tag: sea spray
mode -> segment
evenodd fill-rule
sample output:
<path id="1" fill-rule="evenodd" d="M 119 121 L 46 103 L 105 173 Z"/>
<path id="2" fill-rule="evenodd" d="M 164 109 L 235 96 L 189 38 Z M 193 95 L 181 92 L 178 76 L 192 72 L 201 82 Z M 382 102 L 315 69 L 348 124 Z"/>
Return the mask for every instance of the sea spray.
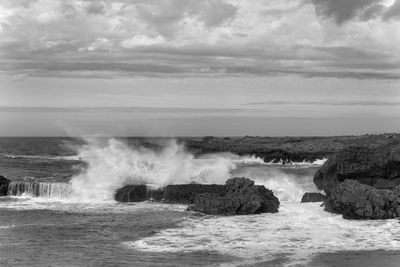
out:
<path id="1" fill-rule="evenodd" d="M 11 195 L 25 195 L 34 197 L 64 199 L 69 201 L 80 202 L 106 201 L 113 200 L 114 193 L 120 188 L 128 184 L 145 184 L 157 188 L 172 184 L 200 183 L 205 184 L 222 184 L 231 177 L 246 177 L 254 180 L 256 184 L 261 184 L 272 190 L 283 201 L 299 201 L 303 193 L 316 190 L 312 182 L 312 174 L 296 173 L 288 174 L 286 169 L 294 169 L 289 172 L 294 172 L 301 165 L 279 165 L 266 163 L 260 158 L 255 156 L 237 155 L 228 152 L 208 154 L 197 156 L 187 151 L 183 144 L 171 139 L 167 142 L 149 147 L 145 147 L 137 143 L 129 144 L 124 140 L 113 138 L 86 138 L 78 142 L 64 143 L 70 151 L 75 151 L 73 158 L 84 162 L 79 173 L 71 178 L 67 184 L 29 183 L 15 184 Z M 300 169 L 316 168 L 315 164 L 303 164 Z"/>
<path id="2" fill-rule="evenodd" d="M 73 177 L 70 181 L 73 191 L 77 193 L 82 199 L 93 200 L 105 200 L 112 199 L 113 195 L 118 188 L 128 184 L 152 184 L 160 187 L 170 184 L 185 184 L 194 182 L 199 183 L 210 183 L 223 184 L 230 176 L 230 170 L 235 169 L 235 164 L 230 159 L 214 154 L 197 158 L 191 153 L 185 150 L 183 144 L 179 144 L 176 140 L 170 140 L 164 147 L 159 150 L 150 149 L 139 145 L 133 146 L 129 146 L 121 140 L 114 138 L 110 138 L 105 141 L 97 139 L 89 139 L 86 144 L 78 148 L 77 154 L 83 161 L 87 163 L 87 167 L 79 174 Z"/>
<path id="3" fill-rule="evenodd" d="M 286 165 L 279 166 L 275 165 L 243 165 L 231 171 L 231 176 L 247 177 L 255 181 L 255 184 L 263 185 L 267 188 L 272 190 L 279 199 L 281 201 L 299 202 L 305 192 L 318 192 L 312 180 L 313 175 L 317 168 L 314 166 L 309 166 L 308 168 L 302 167 L 295 168 L 294 166 Z"/>

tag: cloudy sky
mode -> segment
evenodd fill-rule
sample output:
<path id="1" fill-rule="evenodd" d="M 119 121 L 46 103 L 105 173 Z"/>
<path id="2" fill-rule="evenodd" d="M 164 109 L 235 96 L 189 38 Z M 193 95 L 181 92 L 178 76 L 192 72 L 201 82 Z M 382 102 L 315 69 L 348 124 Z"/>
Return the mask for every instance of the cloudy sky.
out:
<path id="1" fill-rule="evenodd" d="M 99 134 L 114 135 L 321 135 L 353 134 L 398 131 L 400 127 L 400 0 L 147 0 L 29 0 L 0 0 L 0 135 L 6 136 Z"/>

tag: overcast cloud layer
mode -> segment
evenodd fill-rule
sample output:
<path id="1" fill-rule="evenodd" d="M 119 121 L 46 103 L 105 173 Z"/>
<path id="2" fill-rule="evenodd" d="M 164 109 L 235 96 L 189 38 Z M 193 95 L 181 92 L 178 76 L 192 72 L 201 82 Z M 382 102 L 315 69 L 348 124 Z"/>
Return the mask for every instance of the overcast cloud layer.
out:
<path id="1" fill-rule="evenodd" d="M 271 75 L 295 73 L 306 76 L 394 79 L 400 79 L 400 1 L 360 0 L 301 0 L 239 1 L 210 0 L 204 1 L 192 0 L 134 1 L 116 0 L 102 1 L 26 0 L 1 0 L 0 5 L 0 71 L 14 75 L 53 76 L 82 76 L 104 78 L 128 75 L 186 75 Z"/>

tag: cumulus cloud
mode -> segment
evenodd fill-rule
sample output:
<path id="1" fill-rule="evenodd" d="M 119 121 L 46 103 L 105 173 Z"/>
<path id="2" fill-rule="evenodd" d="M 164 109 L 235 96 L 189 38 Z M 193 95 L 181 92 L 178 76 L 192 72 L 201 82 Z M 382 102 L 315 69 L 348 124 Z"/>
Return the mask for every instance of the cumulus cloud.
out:
<path id="1" fill-rule="evenodd" d="M 312 0 L 316 8 L 316 11 L 318 15 L 333 17 L 337 23 L 342 23 L 349 20 L 361 15 L 365 12 L 371 12 L 368 10 L 378 9 L 381 5 L 380 1 L 374 0 Z"/>
<path id="2" fill-rule="evenodd" d="M 315 6 L 316 12 L 319 16 L 326 17 L 330 17 L 334 19 L 338 24 L 342 24 L 346 22 L 351 20 L 356 19 L 363 21 L 370 20 L 376 18 L 386 19 L 393 18 L 400 18 L 400 1 L 398 0 L 391 1 L 383 0 L 311 0 Z"/>
<path id="3" fill-rule="evenodd" d="M 185 27 L 185 24 L 202 24 L 207 27 L 215 27 L 220 25 L 226 21 L 235 17 L 237 8 L 233 4 L 218 0 L 208 0 L 204 1 L 192 0 L 170 0 L 166 1 L 150 1 L 138 4 L 136 7 L 138 16 L 146 22 L 148 27 L 157 31 L 161 35 L 165 37 L 173 37 L 181 27 Z"/>

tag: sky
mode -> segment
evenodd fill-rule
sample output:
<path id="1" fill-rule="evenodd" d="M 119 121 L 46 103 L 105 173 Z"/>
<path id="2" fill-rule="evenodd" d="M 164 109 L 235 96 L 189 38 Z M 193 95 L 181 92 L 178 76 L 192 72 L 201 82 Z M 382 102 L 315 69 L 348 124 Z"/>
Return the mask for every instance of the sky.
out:
<path id="1" fill-rule="evenodd" d="M 146 0 L 0 0 L 0 136 L 57 136 L 94 134 L 125 136 L 197 136 L 210 135 L 231 136 L 248 135 L 271 136 L 308 135 L 335 135 L 398 132 L 400 127 L 400 0 Z"/>

